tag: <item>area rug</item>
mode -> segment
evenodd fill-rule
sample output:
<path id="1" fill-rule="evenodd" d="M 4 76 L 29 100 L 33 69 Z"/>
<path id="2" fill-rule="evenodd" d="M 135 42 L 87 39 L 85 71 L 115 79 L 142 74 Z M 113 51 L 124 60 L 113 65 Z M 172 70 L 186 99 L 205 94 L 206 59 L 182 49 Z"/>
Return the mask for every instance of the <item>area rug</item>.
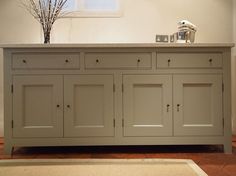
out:
<path id="1" fill-rule="evenodd" d="M 196 165 L 192 160 L 168 159 L 45 159 L 39 159 L 35 160 L 29 159 L 31 160 L 0 160 L 0 176 L 68 176 L 132 176 L 207 176 L 207 174 Z"/>

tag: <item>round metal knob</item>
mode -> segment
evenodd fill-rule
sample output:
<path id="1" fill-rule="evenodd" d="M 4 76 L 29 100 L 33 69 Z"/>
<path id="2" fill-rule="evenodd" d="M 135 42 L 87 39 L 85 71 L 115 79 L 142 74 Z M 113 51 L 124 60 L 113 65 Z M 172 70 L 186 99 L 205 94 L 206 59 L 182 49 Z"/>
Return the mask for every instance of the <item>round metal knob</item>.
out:
<path id="1" fill-rule="evenodd" d="M 59 106 L 61 105 L 57 105 L 57 108 L 61 107 Z"/>
<path id="2" fill-rule="evenodd" d="M 211 64 L 213 60 L 211 59 L 209 59 L 209 61 Z"/>
<path id="3" fill-rule="evenodd" d="M 169 109 L 170 105 L 168 103 L 167 105 L 167 112 L 169 112 Z"/>
<path id="4" fill-rule="evenodd" d="M 99 59 L 96 59 L 96 63 L 99 63 Z"/>
<path id="5" fill-rule="evenodd" d="M 69 60 L 67 59 L 64 61 L 67 63 L 69 63 Z"/>
<path id="6" fill-rule="evenodd" d="M 170 66 L 171 59 L 168 59 L 168 66 Z"/>
<path id="7" fill-rule="evenodd" d="M 70 108 L 70 105 L 67 105 L 67 108 Z"/>
<path id="8" fill-rule="evenodd" d="M 177 112 L 181 111 L 180 110 L 180 104 L 177 104 Z"/>
<path id="9" fill-rule="evenodd" d="M 141 61 L 141 59 L 138 59 L 137 62 L 140 63 Z"/>
<path id="10" fill-rule="evenodd" d="M 27 63 L 27 62 L 24 58 L 22 61 L 23 63 Z"/>

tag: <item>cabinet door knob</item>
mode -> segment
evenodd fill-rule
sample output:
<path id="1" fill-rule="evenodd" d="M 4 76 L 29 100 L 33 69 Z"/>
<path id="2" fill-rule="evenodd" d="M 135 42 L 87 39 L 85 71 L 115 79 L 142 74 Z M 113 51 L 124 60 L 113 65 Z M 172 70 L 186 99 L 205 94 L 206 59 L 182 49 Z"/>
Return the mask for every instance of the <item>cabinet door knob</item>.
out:
<path id="1" fill-rule="evenodd" d="M 57 107 L 58 108 L 61 106 L 58 104 Z"/>
<path id="2" fill-rule="evenodd" d="M 22 61 L 23 63 L 27 63 L 27 62 L 24 58 Z"/>
<path id="3" fill-rule="evenodd" d="M 99 59 L 96 59 L 96 63 L 99 63 L 100 62 Z"/>
<path id="4" fill-rule="evenodd" d="M 67 63 L 69 63 L 69 60 L 67 59 L 64 61 Z"/>
<path id="5" fill-rule="evenodd" d="M 168 103 L 167 105 L 167 112 L 169 112 L 169 109 L 170 105 Z"/>
<path id="6" fill-rule="evenodd" d="M 177 112 L 181 111 L 180 110 L 180 104 L 177 104 Z"/>
<path id="7" fill-rule="evenodd" d="M 72 106 L 68 105 L 67 104 L 67 108 L 70 108 Z"/>

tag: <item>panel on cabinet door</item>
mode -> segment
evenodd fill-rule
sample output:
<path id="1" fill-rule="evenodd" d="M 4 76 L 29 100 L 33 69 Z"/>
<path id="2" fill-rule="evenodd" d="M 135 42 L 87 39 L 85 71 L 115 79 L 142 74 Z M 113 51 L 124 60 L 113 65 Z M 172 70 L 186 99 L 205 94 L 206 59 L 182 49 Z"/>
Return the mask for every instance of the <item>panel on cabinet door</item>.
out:
<path id="1" fill-rule="evenodd" d="M 65 102 L 64 123 L 64 133 L 65 137 L 87 137 L 94 136 L 92 137 L 101 136 L 114 136 L 114 129 L 113 118 L 114 120 L 113 111 L 113 75 L 72 75 L 64 77 L 64 98 Z"/>
<path id="2" fill-rule="evenodd" d="M 174 136 L 190 136 L 197 135 L 195 136 L 208 135 L 223 135 L 223 127 L 222 120 L 223 122 L 222 101 L 222 75 L 175 75 L 174 78 Z"/>
<path id="3" fill-rule="evenodd" d="M 124 132 L 124 136 L 172 136 L 172 76 L 168 75 L 123 75 L 124 90 L 123 97 Z"/>
<path id="4" fill-rule="evenodd" d="M 14 90 L 13 95 L 13 120 L 14 124 L 13 129 L 13 137 L 62 137 L 63 133 L 63 95 L 62 76 L 14 76 L 13 79 Z"/>

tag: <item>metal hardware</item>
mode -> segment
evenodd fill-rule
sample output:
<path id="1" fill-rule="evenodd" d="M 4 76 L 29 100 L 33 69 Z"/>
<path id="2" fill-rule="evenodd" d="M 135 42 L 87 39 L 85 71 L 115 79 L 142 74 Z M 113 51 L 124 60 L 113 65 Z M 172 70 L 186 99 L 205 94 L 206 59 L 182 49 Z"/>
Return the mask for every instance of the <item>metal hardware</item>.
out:
<path id="1" fill-rule="evenodd" d="M 23 63 L 27 63 L 27 62 L 24 58 L 22 61 Z"/>
<path id="2" fill-rule="evenodd" d="M 210 66 L 211 65 L 212 65 L 213 60 L 211 59 L 209 59 Z"/>
<path id="3" fill-rule="evenodd" d="M 11 86 L 11 91 L 13 94 L 14 89 L 13 84 Z"/>
<path id="4" fill-rule="evenodd" d="M 69 63 L 69 60 L 67 59 L 64 61 L 67 63 Z"/>
<path id="5" fill-rule="evenodd" d="M 168 68 L 170 65 L 171 59 L 168 59 Z"/>
<path id="6" fill-rule="evenodd" d="M 122 119 L 122 127 L 124 127 L 124 119 Z"/>
<path id="7" fill-rule="evenodd" d="M 224 92 L 224 83 L 222 83 L 222 92 Z"/>
<path id="8" fill-rule="evenodd" d="M 177 104 L 177 112 L 181 111 L 180 110 L 180 104 Z"/>
<path id="9" fill-rule="evenodd" d="M 169 112 L 169 109 L 170 105 L 168 103 L 167 105 L 167 112 Z"/>
<path id="10" fill-rule="evenodd" d="M 137 62 L 140 63 L 142 61 L 139 59 L 137 59 Z"/>
<path id="11" fill-rule="evenodd" d="M 61 106 L 58 104 L 57 107 L 58 108 Z"/>
<path id="12" fill-rule="evenodd" d="M 96 63 L 99 63 L 99 59 L 96 59 Z"/>
<path id="13" fill-rule="evenodd" d="M 224 117 L 222 120 L 223 129 L 225 124 L 224 121 Z"/>
<path id="14" fill-rule="evenodd" d="M 14 126 L 14 121 L 12 119 L 11 124 L 12 129 Z"/>
<path id="15" fill-rule="evenodd" d="M 113 125 L 115 128 L 115 119 L 113 119 Z"/>
<path id="16" fill-rule="evenodd" d="M 117 91 L 116 90 L 115 84 L 113 84 L 113 92 Z"/>
<path id="17" fill-rule="evenodd" d="M 67 104 L 67 108 L 70 108 L 72 106 L 68 105 Z"/>
<path id="18" fill-rule="evenodd" d="M 124 84 L 122 84 L 122 92 L 124 92 Z"/>

